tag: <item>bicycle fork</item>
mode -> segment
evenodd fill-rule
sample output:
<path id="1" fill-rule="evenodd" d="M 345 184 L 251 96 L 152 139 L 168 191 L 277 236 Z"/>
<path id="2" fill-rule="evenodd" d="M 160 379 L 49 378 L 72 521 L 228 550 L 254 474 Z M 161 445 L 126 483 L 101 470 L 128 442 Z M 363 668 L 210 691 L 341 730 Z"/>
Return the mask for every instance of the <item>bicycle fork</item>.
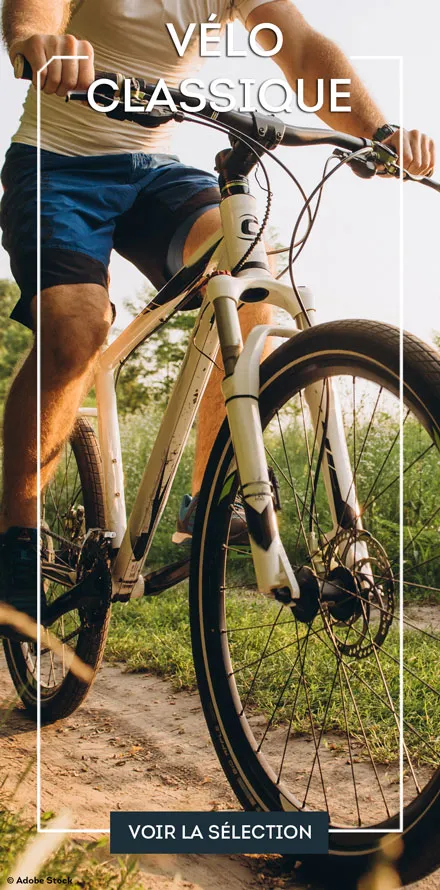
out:
<path id="1" fill-rule="evenodd" d="M 258 590 L 287 604 L 300 597 L 300 586 L 280 538 L 272 488 L 266 456 L 259 409 L 260 363 L 267 336 L 287 338 L 297 335 L 301 326 L 302 310 L 291 288 L 269 277 L 232 277 L 226 274 L 219 274 L 209 281 L 208 295 L 214 307 L 225 374 L 222 386 L 240 482 L 240 492 L 243 499 Z M 315 448 L 323 447 L 322 470 L 334 528 L 326 535 L 329 541 L 339 528 L 363 529 L 337 395 L 329 379 L 323 389 L 322 384 L 305 388 L 305 397 L 309 407 L 315 432 Z M 243 347 L 237 309 L 238 300 L 243 299 L 255 288 L 265 290 L 270 297 L 269 302 L 287 309 L 297 325 L 289 328 L 261 324 L 253 329 Z M 349 547 L 343 559 L 349 569 L 356 559 L 368 556 L 365 544 L 359 541 L 354 548 Z M 316 544 L 309 537 L 310 561 L 317 571 L 320 559 Z M 311 293 L 307 290 L 303 299 L 307 311 L 313 310 Z"/>

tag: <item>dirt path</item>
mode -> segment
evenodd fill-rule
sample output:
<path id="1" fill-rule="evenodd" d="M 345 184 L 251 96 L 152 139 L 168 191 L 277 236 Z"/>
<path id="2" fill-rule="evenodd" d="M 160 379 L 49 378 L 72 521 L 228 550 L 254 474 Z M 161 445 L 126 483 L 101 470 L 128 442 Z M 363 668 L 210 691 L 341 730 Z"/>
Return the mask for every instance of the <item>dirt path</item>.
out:
<path id="1" fill-rule="evenodd" d="M 152 675 L 124 673 L 119 666 L 104 665 L 86 704 L 64 723 L 42 729 L 42 805 L 45 810 L 59 811 L 61 802 L 70 811 L 72 827 L 94 831 L 108 828 L 109 810 L 196 810 L 237 809 L 237 803 L 217 762 L 203 718 L 197 694 L 173 693 L 169 683 Z M 224 887 L 226 874 L 228 890 L 250 890 L 256 886 L 287 886 L 293 890 L 305 890 L 305 886 L 291 877 L 277 873 L 277 859 L 267 863 L 261 857 L 239 856 L 160 855 L 139 857 L 147 890 L 219 890 Z M 18 775 L 25 771 L 35 751 L 35 727 L 22 710 L 16 707 L 4 721 L 0 714 L 0 751 L 1 773 L 6 780 L 3 790 L 10 794 L 14 791 Z M 35 769 L 31 769 L 15 792 L 14 801 L 31 818 L 35 818 Z M 0 664 L 0 700 L 5 708 L 12 689 L 3 659 Z M 411 890 L 438 890 L 438 875 L 417 885 Z"/>

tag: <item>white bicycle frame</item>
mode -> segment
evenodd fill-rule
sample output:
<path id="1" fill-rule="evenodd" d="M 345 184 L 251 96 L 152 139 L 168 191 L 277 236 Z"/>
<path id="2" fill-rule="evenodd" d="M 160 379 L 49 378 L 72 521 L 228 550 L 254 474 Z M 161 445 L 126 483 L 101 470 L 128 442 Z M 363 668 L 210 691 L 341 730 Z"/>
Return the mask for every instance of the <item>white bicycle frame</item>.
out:
<path id="1" fill-rule="evenodd" d="M 132 511 L 127 522 L 124 493 L 124 480 L 115 388 L 115 371 L 132 350 L 167 321 L 189 292 L 190 286 L 165 305 L 159 305 L 153 300 L 101 354 L 95 377 L 99 439 L 103 462 L 107 529 L 113 533 L 112 545 L 117 551 L 112 568 L 113 596 L 125 599 L 144 595 L 144 583 L 140 572 L 161 516 L 220 345 L 225 371 L 223 386 L 226 408 L 250 533 L 250 541 L 259 591 L 270 596 L 282 589 L 285 598 L 292 600 L 299 596 L 298 583 L 280 539 L 264 445 L 258 403 L 260 362 L 267 336 L 289 338 L 297 335 L 306 323 L 302 309 L 292 288 L 272 277 L 263 243 L 257 243 L 236 277 L 231 272 L 253 240 L 257 219 L 255 198 L 248 194 L 233 194 L 220 201 L 221 229 L 201 246 L 184 269 L 195 268 L 205 254 L 211 255 L 205 274 L 211 275 L 180 372 L 176 380 L 154 445 L 143 475 Z M 324 395 L 321 387 L 307 387 L 305 394 L 315 428 L 316 439 L 319 447 L 322 419 L 327 411 L 326 446 L 322 468 L 335 531 L 339 527 L 334 499 L 334 482 L 336 477 L 341 499 L 356 517 L 357 527 L 362 528 L 340 409 L 330 381 Z M 253 329 L 243 348 L 237 303 L 252 291 L 264 301 L 286 310 L 292 320 L 292 326 L 259 325 Z M 309 289 L 302 289 L 302 302 L 310 318 L 316 312 Z"/>

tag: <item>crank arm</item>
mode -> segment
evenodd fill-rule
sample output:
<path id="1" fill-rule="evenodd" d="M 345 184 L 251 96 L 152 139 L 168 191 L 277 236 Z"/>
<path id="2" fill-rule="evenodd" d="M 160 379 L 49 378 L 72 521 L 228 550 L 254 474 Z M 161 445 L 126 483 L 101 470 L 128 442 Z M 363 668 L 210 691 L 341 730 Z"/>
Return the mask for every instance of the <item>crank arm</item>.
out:
<path id="1" fill-rule="evenodd" d="M 55 564 L 42 561 L 41 573 L 43 578 L 48 581 L 71 587 L 75 583 L 76 577 L 76 572 L 73 570 L 62 566 L 58 566 Z"/>
<path id="2" fill-rule="evenodd" d="M 44 626 L 48 627 L 65 614 L 78 608 L 86 600 L 96 600 L 97 604 L 103 600 L 102 593 L 99 589 L 99 581 L 102 577 L 101 571 L 95 570 L 90 573 L 85 579 L 72 587 L 60 596 L 53 602 L 48 605 L 44 622 Z"/>

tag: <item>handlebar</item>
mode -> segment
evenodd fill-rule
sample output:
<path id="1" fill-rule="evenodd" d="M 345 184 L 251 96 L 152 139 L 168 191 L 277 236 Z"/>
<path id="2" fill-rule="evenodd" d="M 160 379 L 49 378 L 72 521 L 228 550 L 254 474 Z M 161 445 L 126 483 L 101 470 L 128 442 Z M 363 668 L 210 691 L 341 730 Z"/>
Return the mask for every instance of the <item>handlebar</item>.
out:
<path id="1" fill-rule="evenodd" d="M 370 158 L 377 165 L 389 165 L 391 175 L 399 175 L 399 169 L 396 163 L 397 156 L 391 147 L 371 140 L 328 129 L 289 126 L 274 115 L 263 114 L 259 112 L 214 111 L 208 105 L 202 109 L 190 113 L 205 119 L 210 120 L 233 128 L 245 137 L 260 141 L 263 146 L 271 149 L 277 146 L 296 147 L 318 145 L 330 145 L 346 152 L 351 153 L 370 148 L 371 152 Z M 151 113 L 132 111 L 126 111 L 121 103 L 115 111 L 107 112 L 108 116 L 131 121 L 147 128 L 155 127 L 173 119 L 184 120 L 184 110 L 174 112 L 161 106 Z M 139 104 L 139 108 L 145 108 L 145 100 L 150 98 L 157 85 L 133 78 L 129 80 L 131 85 L 131 106 Z M 104 78 L 115 83 L 115 91 L 106 86 L 99 98 L 110 101 L 121 96 L 122 85 L 126 79 L 120 73 L 95 72 L 96 80 Z M 18 53 L 14 61 L 14 72 L 17 79 L 32 80 L 32 68 L 26 59 Z M 197 107 L 199 98 L 186 96 L 177 88 L 167 88 L 176 106 L 180 108 L 183 101 L 187 109 L 193 105 Z M 440 192 L 440 184 L 429 177 L 415 177 L 405 171 L 404 178 L 413 181 L 418 182 Z M 68 100 L 87 101 L 87 92 L 74 91 L 68 94 Z"/>
<path id="2" fill-rule="evenodd" d="M 255 126 L 257 123 L 257 135 L 267 137 L 267 130 L 272 130 L 274 145 L 295 146 L 329 144 L 354 151 L 373 145 L 370 140 L 351 136 L 332 130 L 324 129 L 295 127 L 289 126 L 274 115 L 251 112 L 225 111 L 215 111 L 208 105 L 202 109 L 191 112 L 199 117 L 217 122 L 238 130 L 246 137 L 256 138 Z M 138 101 L 140 109 L 146 100 L 150 99 L 157 85 L 132 77 L 131 103 L 134 107 Z M 111 100 L 121 95 L 122 86 L 125 79 L 120 73 L 96 72 L 96 80 L 102 79 L 113 80 L 119 89 L 112 94 L 105 86 L 102 91 L 103 98 Z M 180 107 L 184 103 L 187 108 L 199 106 L 199 98 L 184 95 L 178 88 L 168 87 L 168 91 L 176 106 Z M 140 125 L 148 128 L 156 124 L 150 119 L 154 113 L 140 113 L 136 111 L 120 111 L 122 119 L 133 121 Z M 162 106 L 157 109 L 163 122 L 175 118 L 176 114 Z M 69 100 L 87 101 L 87 93 L 74 91 L 69 94 Z M 391 149 L 390 156 L 394 154 Z"/>

